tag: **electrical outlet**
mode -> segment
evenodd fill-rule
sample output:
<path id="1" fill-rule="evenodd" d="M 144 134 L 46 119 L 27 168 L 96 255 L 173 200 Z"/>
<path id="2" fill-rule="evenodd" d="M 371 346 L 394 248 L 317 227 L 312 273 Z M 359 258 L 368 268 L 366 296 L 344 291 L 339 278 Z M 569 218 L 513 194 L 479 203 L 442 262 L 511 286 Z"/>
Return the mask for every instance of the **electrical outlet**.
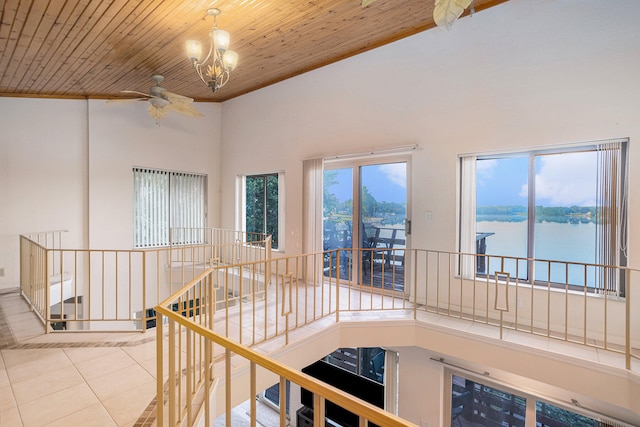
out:
<path id="1" fill-rule="evenodd" d="M 423 427 L 429 427 L 432 425 L 426 420 L 422 419 L 421 422 L 420 426 Z"/>
<path id="2" fill-rule="evenodd" d="M 5 275 L 5 269 L 4 267 L 0 267 L 0 277 L 4 277 Z"/>

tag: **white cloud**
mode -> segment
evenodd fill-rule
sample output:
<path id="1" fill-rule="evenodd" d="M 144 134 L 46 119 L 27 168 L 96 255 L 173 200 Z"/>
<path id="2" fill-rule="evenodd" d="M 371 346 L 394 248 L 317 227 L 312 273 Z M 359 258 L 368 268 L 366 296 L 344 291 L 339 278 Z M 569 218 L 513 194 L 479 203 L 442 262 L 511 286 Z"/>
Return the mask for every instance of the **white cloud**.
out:
<path id="1" fill-rule="evenodd" d="M 493 171 L 497 165 L 497 160 L 495 159 L 491 159 L 489 160 L 481 160 L 476 162 L 476 169 L 478 174 L 489 176 L 492 175 Z"/>
<path id="2" fill-rule="evenodd" d="M 406 188 L 406 163 L 393 163 L 391 164 L 384 164 L 379 167 L 380 172 L 384 173 L 389 180 L 402 188 Z"/>
<path id="3" fill-rule="evenodd" d="M 543 156 L 539 158 L 541 162 L 540 169 L 536 176 L 536 204 L 548 206 L 595 206 L 596 176 L 596 152 L 586 152 L 584 153 L 575 153 Z M 521 191 L 526 195 L 527 188 L 525 184 Z"/>
<path id="4" fill-rule="evenodd" d="M 476 186 L 482 186 L 485 184 L 484 180 L 492 177 L 496 168 L 498 164 L 497 160 L 493 159 L 488 160 L 481 160 L 476 162 Z"/>

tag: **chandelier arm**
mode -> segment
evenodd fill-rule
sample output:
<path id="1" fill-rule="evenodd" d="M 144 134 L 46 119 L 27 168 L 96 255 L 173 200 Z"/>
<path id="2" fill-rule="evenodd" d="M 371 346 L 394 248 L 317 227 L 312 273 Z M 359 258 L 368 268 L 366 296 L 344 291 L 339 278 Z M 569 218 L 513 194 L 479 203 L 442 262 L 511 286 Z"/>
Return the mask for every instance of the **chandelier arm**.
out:
<path id="1" fill-rule="evenodd" d="M 209 51 L 207 55 L 198 65 L 201 66 L 205 64 L 209 59 L 210 58 L 213 51 L 214 51 L 213 46 L 213 42 L 210 42 L 210 47 Z"/>
<path id="2" fill-rule="evenodd" d="M 207 83 L 203 76 L 201 65 L 194 61 L 193 65 L 196 72 L 203 83 L 207 84 Z"/>
<path id="3" fill-rule="evenodd" d="M 221 87 L 225 85 L 228 82 L 230 75 L 228 71 L 223 71 L 221 75 L 220 76 L 220 80 L 219 87 Z"/>

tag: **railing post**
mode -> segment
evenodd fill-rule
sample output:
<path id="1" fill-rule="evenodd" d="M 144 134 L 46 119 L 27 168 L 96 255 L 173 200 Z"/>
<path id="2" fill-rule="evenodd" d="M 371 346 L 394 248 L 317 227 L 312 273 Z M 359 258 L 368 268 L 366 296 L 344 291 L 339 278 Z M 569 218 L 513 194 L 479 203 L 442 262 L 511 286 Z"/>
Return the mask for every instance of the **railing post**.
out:
<path id="1" fill-rule="evenodd" d="M 314 406 L 313 409 L 313 426 L 321 426 L 325 425 L 325 398 L 315 393 L 314 392 L 313 399 Z"/>
<path id="2" fill-rule="evenodd" d="M 417 258 L 418 260 L 418 254 L 417 249 L 413 249 L 409 253 L 413 255 L 411 260 L 411 264 L 408 265 L 413 265 L 413 283 L 414 287 L 413 302 L 413 316 L 414 320 L 417 320 L 418 294 L 418 283 L 417 285 L 418 278 L 417 267 L 418 263 Z M 427 294 L 425 288 L 425 309 L 427 306 Z M 425 257 L 428 259 L 428 256 Z"/>
<path id="3" fill-rule="evenodd" d="M 250 363 L 250 397 L 251 395 L 250 402 L 250 426 L 255 427 L 257 422 L 257 408 L 255 396 L 257 395 L 256 376 L 256 364 L 253 360 Z"/>
<path id="4" fill-rule="evenodd" d="M 232 408 L 231 393 L 231 351 L 227 348 L 225 351 L 225 421 L 226 427 L 231 427 L 231 412 Z"/>
<path id="5" fill-rule="evenodd" d="M 280 427 L 286 427 L 287 418 L 286 417 L 286 396 L 287 398 L 286 391 L 286 380 L 284 376 L 281 376 L 279 386 L 279 413 Z M 254 396 L 254 394 L 251 395 Z M 251 399 L 254 400 L 256 399 Z"/>
<path id="6" fill-rule="evenodd" d="M 631 271 L 629 268 L 625 268 L 625 364 L 627 370 L 631 370 L 631 319 L 631 294 L 630 296 L 631 288 Z"/>
<path id="7" fill-rule="evenodd" d="M 142 327 L 143 333 L 147 331 L 147 314 L 146 305 L 147 307 L 146 298 L 147 293 L 146 288 L 146 283 L 147 275 L 146 270 L 147 252 L 143 250 L 142 269 L 142 319 L 143 323 Z M 157 299 L 160 303 L 160 297 L 158 294 Z M 131 270 L 131 263 L 130 261 L 129 266 Z M 157 323 L 157 312 L 156 315 L 156 325 Z M 159 252 L 154 252 L 157 254 Z M 157 259 L 159 257 L 156 255 Z"/>
<path id="8" fill-rule="evenodd" d="M 169 318 L 168 339 L 168 396 L 167 400 L 168 404 L 168 411 L 169 425 L 175 425 L 177 420 L 176 408 L 177 404 L 176 395 L 177 381 L 180 377 L 176 378 L 176 332 L 175 330 L 176 322 Z M 163 401 L 162 394 L 158 398 L 158 404 Z M 178 349 L 178 357 L 181 357 L 181 349 Z M 159 426 L 162 424 L 158 423 L 156 424 Z"/>
<path id="9" fill-rule="evenodd" d="M 336 323 L 340 321 L 340 277 L 341 273 L 340 268 L 341 251 L 339 248 L 336 252 Z M 318 425 L 324 425 L 322 424 L 315 424 Z M 323 403 L 324 405 L 324 400 Z"/>
<path id="10" fill-rule="evenodd" d="M 45 334 L 49 333 L 49 323 L 51 311 L 50 306 L 50 277 L 48 273 L 50 265 L 49 260 L 49 250 L 44 249 L 45 259 L 44 280 L 45 290 L 44 288 L 45 311 Z M 63 286 L 62 277 L 61 273 L 61 286 Z"/>
<path id="11" fill-rule="evenodd" d="M 164 392 L 163 383 L 164 374 L 163 369 L 164 364 L 163 361 L 163 321 L 162 314 L 156 311 L 156 387 L 156 414 L 157 426 L 164 426 L 164 400 L 163 396 Z"/>

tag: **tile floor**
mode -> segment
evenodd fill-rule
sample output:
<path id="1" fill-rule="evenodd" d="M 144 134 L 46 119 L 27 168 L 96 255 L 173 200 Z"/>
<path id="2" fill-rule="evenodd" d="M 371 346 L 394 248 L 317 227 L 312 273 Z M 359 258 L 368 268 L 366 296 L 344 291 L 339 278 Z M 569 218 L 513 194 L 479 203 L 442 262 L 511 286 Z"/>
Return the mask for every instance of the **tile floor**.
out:
<path id="1" fill-rule="evenodd" d="M 16 289 L 0 290 L 0 426 L 61 426 L 65 425 L 142 427 L 154 425 L 156 352 L 155 330 L 144 333 L 64 333 L 44 334 L 43 327 Z M 506 329 L 503 340 L 544 350 L 558 352 L 621 368 L 625 365 L 623 355 Z M 418 312 L 418 320 L 433 324 L 495 338 L 499 330 L 491 326 L 425 312 Z M 407 320 L 413 319 L 413 311 L 381 312 L 377 311 L 341 313 L 340 321 L 362 321 L 365 317 Z M 335 323 L 335 319 L 325 318 L 295 331 L 299 339 L 322 328 Z M 634 359 L 633 371 L 640 371 L 640 363 Z M 266 343 L 261 346 L 263 351 L 269 351 L 269 346 L 274 343 Z"/>
<path id="2" fill-rule="evenodd" d="M 3 291 L 0 296 L 0 426 L 59 426 L 70 425 L 93 426 L 143 426 L 145 410 L 155 397 L 155 336 L 153 331 L 144 334 L 134 333 L 116 334 L 110 333 L 44 334 L 44 328 L 17 291 Z"/>

